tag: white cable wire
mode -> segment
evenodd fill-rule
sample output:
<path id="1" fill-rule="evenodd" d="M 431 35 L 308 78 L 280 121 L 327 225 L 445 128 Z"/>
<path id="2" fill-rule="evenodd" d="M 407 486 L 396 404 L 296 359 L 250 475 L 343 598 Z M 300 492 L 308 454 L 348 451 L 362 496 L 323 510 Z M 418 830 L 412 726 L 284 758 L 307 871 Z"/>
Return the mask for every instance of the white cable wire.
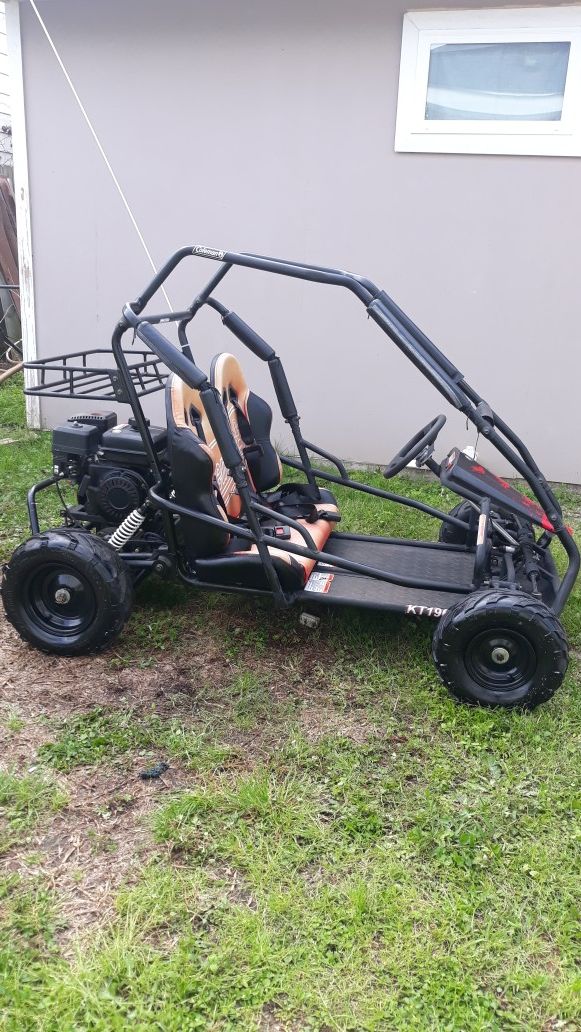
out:
<path id="1" fill-rule="evenodd" d="M 75 87 L 34 0 L 29 0 L 31 6 L 68 84 L 108 170 L 151 266 L 154 272 L 157 273 L 157 268 L 128 201 L 84 106 Z M 162 284 L 161 289 L 170 311 L 172 307 L 167 292 Z"/>

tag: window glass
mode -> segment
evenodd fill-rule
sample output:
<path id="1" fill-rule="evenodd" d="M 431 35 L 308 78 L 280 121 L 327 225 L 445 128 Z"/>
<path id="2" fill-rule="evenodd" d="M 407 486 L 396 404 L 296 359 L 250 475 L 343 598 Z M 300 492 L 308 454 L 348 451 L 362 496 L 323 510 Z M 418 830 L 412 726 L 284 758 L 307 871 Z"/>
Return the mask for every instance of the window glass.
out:
<path id="1" fill-rule="evenodd" d="M 523 42 L 467 43 L 431 45 L 425 116 L 426 120 L 472 120 L 559 121 L 561 117 L 571 42 Z"/>

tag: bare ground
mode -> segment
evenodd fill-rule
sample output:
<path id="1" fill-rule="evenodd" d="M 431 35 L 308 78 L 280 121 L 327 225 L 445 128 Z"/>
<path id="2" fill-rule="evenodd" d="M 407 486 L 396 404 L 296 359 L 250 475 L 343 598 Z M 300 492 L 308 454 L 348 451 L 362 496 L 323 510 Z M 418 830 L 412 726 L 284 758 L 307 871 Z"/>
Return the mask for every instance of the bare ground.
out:
<path id="1" fill-rule="evenodd" d="M 42 875 L 58 895 L 63 922 L 60 937 L 65 954 L 77 936 L 89 933 L 112 917 L 117 890 L 137 877 L 143 865 L 160 852 L 150 832 L 150 816 L 164 794 L 196 785 L 199 776 L 174 760 L 160 779 L 143 781 L 139 775 L 152 761 L 138 752 L 124 754 L 122 760 L 74 770 L 56 779 L 66 796 L 66 806 L 0 860 L 5 870 L 29 876 Z M 41 653 L 25 645 L 0 614 L 0 694 L 2 715 L 23 721 L 17 732 L 0 729 L 3 768 L 23 773 L 37 770 L 37 750 L 52 739 L 60 722 L 101 707 L 177 717 L 187 726 L 195 724 L 201 713 L 218 719 L 226 705 L 221 698 L 221 686 L 231 680 L 238 667 L 208 637 L 184 658 L 184 650 L 173 650 L 177 658 L 162 656 L 149 666 L 115 669 L 111 654 L 63 659 Z M 321 699 L 321 651 L 319 647 L 316 667 L 307 649 L 299 666 L 282 672 L 280 651 L 268 662 L 262 656 L 260 666 L 271 674 L 266 688 L 273 703 L 295 697 L 297 722 L 308 741 L 315 741 L 332 732 L 359 743 L 378 736 L 378 730 L 360 710 L 346 711 L 324 705 Z M 269 723 L 268 727 L 247 732 L 231 725 L 224 731 L 224 743 L 236 751 L 240 766 L 251 768 L 276 744 L 277 727 Z M 245 893 L 244 887 L 236 885 L 237 872 L 228 872 L 226 882 L 231 881 L 233 894 Z M 265 1028 L 279 1028 L 274 1017 L 265 1016 Z"/>
<path id="2" fill-rule="evenodd" d="M 60 896 L 64 939 L 81 932 L 95 922 L 103 922 L 111 913 L 116 892 L 156 850 L 148 825 L 148 817 L 162 794 L 187 786 L 192 779 L 175 761 L 160 779 L 143 781 L 138 775 L 151 764 L 141 755 L 123 756 L 123 764 L 107 764 L 75 770 L 56 779 L 69 800 L 63 810 L 54 815 L 49 826 L 30 836 L 25 846 L 13 849 L 0 861 L 6 870 L 33 875 L 42 874 Z M 144 670 L 125 669 L 117 671 L 111 668 L 110 656 L 61 659 L 45 655 L 24 645 L 6 621 L 0 616 L 0 653 L 3 659 L 0 686 L 3 713 L 22 719 L 24 726 L 15 733 L 0 731 L 3 767 L 23 773 L 35 770 L 38 747 L 54 738 L 54 726 L 61 720 L 85 713 L 97 706 L 166 709 L 171 698 L 179 695 L 183 710 L 192 710 L 192 701 L 182 690 L 188 686 L 178 665 L 166 659 Z"/>

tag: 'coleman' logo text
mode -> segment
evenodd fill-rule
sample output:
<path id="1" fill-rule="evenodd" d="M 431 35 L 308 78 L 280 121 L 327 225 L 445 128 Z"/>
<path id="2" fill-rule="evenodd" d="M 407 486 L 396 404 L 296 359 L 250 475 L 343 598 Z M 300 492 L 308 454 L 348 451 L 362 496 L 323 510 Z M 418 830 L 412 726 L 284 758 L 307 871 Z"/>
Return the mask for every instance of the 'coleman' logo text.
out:
<path id="1" fill-rule="evenodd" d="M 192 254 L 220 260 L 224 259 L 225 251 L 214 249 L 202 246 L 195 246 L 192 250 Z"/>

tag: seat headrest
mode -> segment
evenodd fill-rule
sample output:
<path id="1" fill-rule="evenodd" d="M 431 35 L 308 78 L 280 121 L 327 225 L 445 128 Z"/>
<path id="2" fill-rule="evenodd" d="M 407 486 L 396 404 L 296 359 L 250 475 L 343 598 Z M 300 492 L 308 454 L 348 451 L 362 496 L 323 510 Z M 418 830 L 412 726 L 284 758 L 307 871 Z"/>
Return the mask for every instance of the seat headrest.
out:
<path id="1" fill-rule="evenodd" d="M 207 433 L 212 431 L 198 390 L 190 387 L 175 374 L 171 374 L 168 378 L 166 386 L 166 404 L 168 423 L 172 421 L 179 428 L 187 427 L 195 432 L 203 442 L 207 441 Z"/>
<path id="2" fill-rule="evenodd" d="M 213 359 L 210 375 L 211 383 L 219 393 L 226 409 L 230 425 L 239 450 L 245 457 L 248 474 L 253 488 L 260 493 L 278 485 L 282 475 L 280 459 L 270 440 L 272 421 L 272 411 L 267 402 L 250 390 L 240 363 L 236 357 L 229 353 L 221 353 Z"/>
<path id="3" fill-rule="evenodd" d="M 229 353 L 222 353 L 213 358 L 210 376 L 211 382 L 222 397 L 226 409 L 233 395 L 243 413 L 247 416 L 247 405 L 250 392 L 245 376 L 239 361 L 235 356 Z"/>

